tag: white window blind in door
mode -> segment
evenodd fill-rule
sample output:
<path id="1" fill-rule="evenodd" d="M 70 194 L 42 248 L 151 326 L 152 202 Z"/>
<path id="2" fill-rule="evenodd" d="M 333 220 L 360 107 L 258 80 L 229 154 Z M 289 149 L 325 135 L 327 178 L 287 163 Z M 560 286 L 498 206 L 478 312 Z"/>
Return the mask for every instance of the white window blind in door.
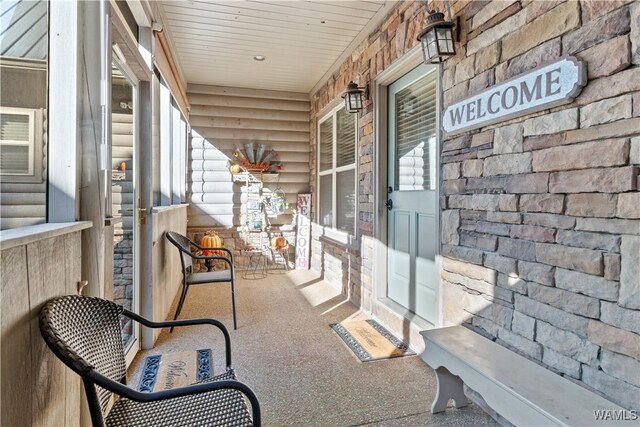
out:
<path id="1" fill-rule="evenodd" d="M 436 114 L 437 78 L 436 73 L 430 73 L 396 93 L 396 148 L 395 165 L 396 177 L 395 182 L 396 190 L 430 190 L 436 188 L 435 176 L 436 168 Z"/>
<path id="2" fill-rule="evenodd" d="M 0 115 L 0 174 L 5 175 L 32 175 L 34 172 L 33 164 L 34 136 L 34 111 L 27 109 L 12 109 L 7 108 Z"/>

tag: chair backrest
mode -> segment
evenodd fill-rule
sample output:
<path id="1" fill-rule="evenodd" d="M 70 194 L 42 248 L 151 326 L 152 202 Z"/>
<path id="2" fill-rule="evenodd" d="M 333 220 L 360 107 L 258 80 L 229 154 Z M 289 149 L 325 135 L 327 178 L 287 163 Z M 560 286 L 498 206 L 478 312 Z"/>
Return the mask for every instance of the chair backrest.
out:
<path id="1" fill-rule="evenodd" d="M 120 316 L 123 311 L 122 307 L 110 301 L 92 297 L 71 295 L 52 299 L 45 304 L 40 315 L 40 329 L 44 340 L 57 357 L 84 379 L 87 397 L 94 421 L 102 419 L 112 393 L 88 381 L 86 374 L 93 370 L 115 381 L 124 382 L 126 377 L 126 365 L 121 334 L 121 323 Z"/>
<path id="2" fill-rule="evenodd" d="M 183 271 L 184 275 L 188 274 L 188 269 L 192 267 L 191 246 L 191 241 L 186 237 L 178 233 L 174 232 L 167 232 L 166 235 L 167 239 L 175 246 L 179 249 Z"/>

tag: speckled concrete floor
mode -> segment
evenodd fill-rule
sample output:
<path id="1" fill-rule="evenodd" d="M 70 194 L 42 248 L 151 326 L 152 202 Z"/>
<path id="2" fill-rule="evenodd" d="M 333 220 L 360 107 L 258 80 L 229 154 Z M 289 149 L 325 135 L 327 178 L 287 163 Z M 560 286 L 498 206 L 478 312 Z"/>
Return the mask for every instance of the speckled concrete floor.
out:
<path id="1" fill-rule="evenodd" d="M 255 391 L 260 401 L 264 426 L 492 426 L 497 424 L 475 404 L 459 410 L 451 408 L 444 413 L 433 415 L 427 410 L 434 397 L 436 381 L 432 370 L 417 356 L 361 363 L 330 328 L 329 324 L 352 318 L 363 317 L 361 313 L 327 284 L 308 271 L 275 272 L 262 280 L 238 280 L 236 286 L 238 330 L 233 331 L 229 286 L 220 284 L 195 286 L 190 289 L 180 318 L 211 317 L 220 320 L 229 328 L 231 334 L 233 365 L 240 379 Z M 209 326 L 177 328 L 171 335 L 164 329 L 153 350 L 139 353 L 130 370 L 130 384 L 135 384 L 143 358 L 150 354 L 206 348 L 221 349 L 221 334 Z M 223 355 L 214 351 L 216 373 L 223 370 Z"/>

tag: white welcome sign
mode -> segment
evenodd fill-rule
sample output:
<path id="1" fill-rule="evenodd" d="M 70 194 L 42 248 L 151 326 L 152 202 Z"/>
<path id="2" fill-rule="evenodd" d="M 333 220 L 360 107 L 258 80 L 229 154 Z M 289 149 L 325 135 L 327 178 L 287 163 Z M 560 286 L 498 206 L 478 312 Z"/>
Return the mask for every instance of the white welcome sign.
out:
<path id="1" fill-rule="evenodd" d="M 450 135 L 520 116 L 569 102 L 579 94 L 586 82 L 586 65 L 574 57 L 567 56 L 514 77 L 498 85 L 493 86 L 479 93 L 452 104 L 445 110 L 443 120 L 443 128 Z"/>
<path id="2" fill-rule="evenodd" d="M 309 269 L 310 265 L 311 223 L 310 219 L 311 211 L 311 194 L 298 194 L 297 199 L 297 213 L 296 217 L 297 221 L 296 248 L 295 264 L 297 269 Z"/>

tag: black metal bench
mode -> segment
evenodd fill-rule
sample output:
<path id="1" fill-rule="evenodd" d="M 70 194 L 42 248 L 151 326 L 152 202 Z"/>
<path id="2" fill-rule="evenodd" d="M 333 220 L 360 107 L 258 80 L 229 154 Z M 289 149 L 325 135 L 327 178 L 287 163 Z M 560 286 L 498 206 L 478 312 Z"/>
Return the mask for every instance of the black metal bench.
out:
<path id="1" fill-rule="evenodd" d="M 221 322 L 211 319 L 199 319 L 159 322 L 152 322 L 112 302 L 97 298 L 74 295 L 51 299 L 42 309 L 40 317 L 40 331 L 49 348 L 70 368 L 82 377 L 92 419 L 93 426 L 175 426 L 179 425 L 200 426 L 261 426 L 260 408 L 256 395 L 248 386 L 236 380 L 235 373 L 231 366 L 230 334 Z M 155 328 L 209 324 L 223 332 L 225 343 L 226 372 L 209 380 L 184 387 L 162 391 L 147 393 L 134 390 L 126 385 L 126 365 L 120 329 L 120 318 L 121 314 L 147 327 Z M 113 393 L 120 396 L 107 415 L 107 409 Z M 245 396 L 251 404 L 251 412 L 246 402 Z"/>

